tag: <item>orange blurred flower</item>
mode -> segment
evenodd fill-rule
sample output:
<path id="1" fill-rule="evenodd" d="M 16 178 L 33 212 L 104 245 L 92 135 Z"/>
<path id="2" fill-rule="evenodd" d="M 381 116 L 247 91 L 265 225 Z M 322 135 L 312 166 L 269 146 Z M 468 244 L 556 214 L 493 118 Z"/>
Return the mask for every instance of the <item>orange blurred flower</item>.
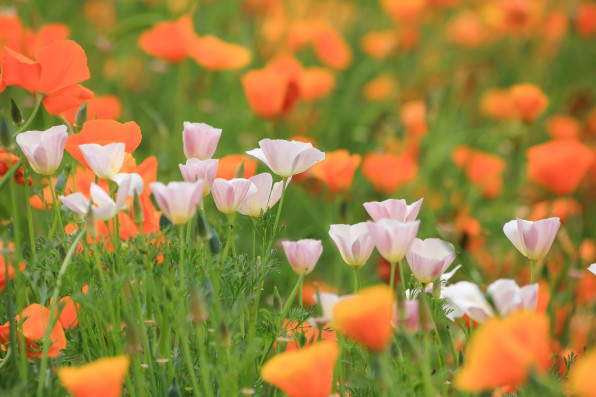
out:
<path id="1" fill-rule="evenodd" d="M 418 170 L 418 166 L 416 160 L 409 154 L 396 155 L 388 153 L 382 153 L 372 152 L 365 155 L 362 167 L 362 172 L 366 179 L 370 181 L 376 190 L 382 193 L 392 194 L 399 188 L 416 177 Z"/>
<path id="2" fill-rule="evenodd" d="M 15 51 L 19 52 L 23 50 L 22 45 L 24 40 L 25 30 L 18 15 L 14 9 L 7 10 L 3 10 L 0 14 L 0 50 L 2 50 L 5 46 Z M 0 51 L 0 60 L 2 62 L 3 51 Z"/>
<path id="3" fill-rule="evenodd" d="M 347 150 L 337 150 L 330 152 L 326 152 L 326 156 L 324 160 L 314 165 L 312 169 L 314 177 L 321 180 L 326 183 L 333 192 L 339 192 L 349 190 L 352 184 L 355 172 L 361 161 L 361 156 L 358 154 L 351 155 Z"/>
<path id="4" fill-rule="evenodd" d="M 378 285 L 360 290 L 355 297 L 338 303 L 334 308 L 334 319 L 331 324 L 332 327 L 336 332 L 364 345 L 369 349 L 375 351 L 381 351 L 385 349 L 391 341 L 393 330 L 391 323 L 394 299 L 393 293 L 387 285 Z"/>
<path id="5" fill-rule="evenodd" d="M 326 65 L 334 69 L 344 70 L 348 67 L 352 60 L 352 52 L 347 42 L 333 26 L 325 22 L 320 21 L 313 35 L 313 43 L 315 52 L 319 59 Z"/>
<path id="6" fill-rule="evenodd" d="M 529 148 L 526 153 L 528 161 L 527 167 L 528 177 L 530 181 L 542 186 L 556 194 L 569 194 L 575 191 L 578 187 L 593 161 L 593 155 L 590 149 L 578 141 L 574 140 L 560 140 L 554 140 Z"/>
<path id="7" fill-rule="evenodd" d="M 84 50 L 76 42 L 69 40 L 61 40 L 52 43 L 40 49 L 36 54 L 36 60 L 31 59 L 4 46 L 4 54 L 2 62 L 2 71 L 0 83 L 0 93 L 4 90 L 6 86 L 17 86 L 23 88 L 34 95 L 43 95 L 43 103 L 48 113 L 53 115 L 58 114 L 69 108 L 78 107 L 93 96 L 93 92 L 77 84 L 88 79 L 90 75 Z"/>
<path id="8" fill-rule="evenodd" d="M 119 397 L 122 393 L 122 387 L 128 371 L 130 360 L 127 356 L 122 355 L 117 357 L 103 358 L 79 367 L 61 367 L 58 371 L 58 376 L 63 386 L 67 390 L 75 397 Z"/>
<path id="9" fill-rule="evenodd" d="M 381 0 L 381 5 L 384 11 L 396 22 L 412 22 L 419 19 L 426 6 L 427 0 Z"/>
<path id="10" fill-rule="evenodd" d="M 495 198 L 501 191 L 503 183 L 502 176 L 506 168 L 506 164 L 505 160 L 495 154 L 485 153 L 481 151 L 472 149 L 464 145 L 455 148 L 452 153 L 452 159 L 456 166 L 466 172 L 466 176 L 470 182 L 479 188 L 485 198 Z"/>
<path id="11" fill-rule="evenodd" d="M 111 1 L 101 0 L 87 0 L 84 5 L 83 11 L 85 18 L 93 24 L 97 30 L 104 31 L 114 26 L 117 20 L 117 11 L 115 5 Z"/>
<path id="12" fill-rule="evenodd" d="M 319 290 L 319 293 L 327 292 L 336 294 L 337 290 L 323 281 L 317 280 L 305 280 L 303 284 L 303 289 L 302 293 L 303 299 L 303 305 L 307 307 L 316 305 L 317 302 L 315 298 L 316 297 L 317 289 Z"/>
<path id="13" fill-rule="evenodd" d="M 22 324 L 17 326 L 17 332 L 22 334 L 24 339 L 28 357 L 42 357 L 42 346 L 38 344 L 38 341 L 43 340 L 48 324 L 50 312 L 48 308 L 35 303 L 23 309 L 20 315 L 16 316 L 15 321 L 17 324 L 24 320 Z M 63 328 L 57 320 L 51 331 L 49 341 L 50 344 L 48 352 L 48 357 L 55 357 L 59 355 L 61 350 L 66 347 L 66 340 Z M 0 327 L 0 343 L 5 345 L 10 342 L 10 327 L 8 322 Z"/>
<path id="14" fill-rule="evenodd" d="M 6 278 L 7 266 L 5 256 L 4 254 L 0 253 L 0 291 L 4 290 L 6 286 L 8 280 Z M 12 264 L 8 264 L 8 276 L 10 280 L 14 279 L 15 275 L 14 267 Z M 20 262 L 19 267 L 19 271 L 21 271 L 25 268 L 25 264 L 22 262 Z"/>
<path id="15" fill-rule="evenodd" d="M 6 152 L 0 149 L 0 177 L 4 176 L 20 159 L 12 153 Z M 14 177 L 16 182 L 23 185 L 25 182 L 24 178 L 23 169 L 21 165 L 16 171 L 13 177 Z M 30 177 L 27 184 L 32 185 L 32 181 Z"/>
<path id="16" fill-rule="evenodd" d="M 331 393 L 333 377 L 333 371 L 339 352 L 336 342 L 324 341 L 300 350 L 285 352 L 274 357 L 266 362 L 261 371 L 261 376 L 263 380 L 276 386 L 291 397 L 328 397 Z"/>
<path id="17" fill-rule="evenodd" d="M 257 161 L 249 157 L 242 154 L 233 154 L 225 156 L 219 160 L 218 169 L 217 168 L 216 178 L 222 178 L 228 180 L 234 178 L 243 160 L 244 173 L 243 178 L 249 178 L 256 175 Z"/>
<path id="18" fill-rule="evenodd" d="M 480 325 L 473 335 L 466 351 L 466 359 L 463 366 L 459 371 L 455 379 L 455 384 L 458 389 L 470 392 L 479 392 L 485 390 L 489 390 L 506 385 L 519 385 L 525 382 L 532 369 L 543 375 L 551 367 L 551 346 L 549 334 L 549 320 L 546 314 L 526 311 L 518 311 L 505 318 L 492 318 Z"/>
<path id="19" fill-rule="evenodd" d="M 396 96 L 398 88 L 398 81 L 391 75 L 384 73 L 366 83 L 362 89 L 362 94 L 365 99 L 372 102 L 388 100 Z"/>
<path id="20" fill-rule="evenodd" d="M 29 56 L 33 56 L 44 47 L 56 41 L 66 40 L 70 34 L 70 30 L 68 26 L 60 23 L 51 23 L 43 25 L 37 32 L 30 30 L 26 30 L 25 41 L 25 54 Z"/>
<path id="21" fill-rule="evenodd" d="M 546 129 L 549 135 L 553 138 L 578 138 L 580 134 L 581 130 L 581 125 L 578 120 L 570 116 L 560 115 L 553 115 L 546 120 Z"/>
<path id="22" fill-rule="evenodd" d="M 105 95 L 103 96 L 95 96 L 87 101 L 87 120 L 102 119 L 117 119 L 121 116 L 122 110 L 122 105 L 120 99 L 114 95 Z M 61 113 L 61 117 L 62 115 L 70 125 L 74 124 L 75 118 L 79 107 L 74 107 Z"/>
<path id="23" fill-rule="evenodd" d="M 88 144 L 93 143 L 101 145 L 118 142 L 125 143 L 125 152 L 130 154 L 137 148 L 141 141 L 142 137 L 140 127 L 134 122 L 121 123 L 114 120 L 104 119 L 100 120 L 92 120 L 85 122 L 80 133 L 71 135 L 68 138 L 65 148 L 78 162 L 87 167 L 87 163 L 78 146 L 84 144 Z M 128 172 L 123 170 L 120 172 Z"/>
<path id="24" fill-rule="evenodd" d="M 542 33 L 545 39 L 549 42 L 555 42 L 561 40 L 567 33 L 569 25 L 568 18 L 564 10 L 553 10 L 545 19 L 543 23 L 543 31 Z"/>
<path id="25" fill-rule="evenodd" d="M 518 117 L 525 122 L 531 122 L 541 115 L 548 105 L 548 99 L 542 90 L 537 86 L 530 84 L 519 84 L 510 88 L 514 108 Z"/>
<path id="26" fill-rule="evenodd" d="M 491 89 L 482 96 L 480 108 L 482 114 L 489 117 L 504 121 L 509 120 L 515 117 L 515 111 L 512 97 L 509 90 L 503 89 Z"/>
<path id="27" fill-rule="evenodd" d="M 585 2 L 580 5 L 577 11 L 575 21 L 575 26 L 578 33 L 581 37 L 588 38 L 593 37 L 596 33 L 596 4 L 592 2 Z"/>
<path id="28" fill-rule="evenodd" d="M 398 42 L 397 33 L 393 30 L 385 30 L 383 31 L 373 31 L 369 32 L 363 36 L 360 42 L 363 52 L 370 57 L 376 59 L 380 59 L 380 60 L 389 58 L 397 48 Z"/>
<path id="29" fill-rule="evenodd" d="M 62 310 L 60 312 L 58 320 L 64 329 L 72 329 L 78 325 L 78 319 L 77 312 L 79 305 L 74 303 L 70 296 L 67 296 L 60 299 L 58 303 L 57 310 L 60 310 L 59 307 L 62 306 Z M 50 299 L 50 306 L 52 303 L 54 299 Z"/>
<path id="30" fill-rule="evenodd" d="M 419 138 L 425 135 L 428 129 L 426 121 L 426 103 L 420 99 L 415 101 L 411 101 L 403 104 L 400 113 L 400 120 L 406 131 L 410 135 L 415 138 Z"/>
<path id="31" fill-rule="evenodd" d="M 488 33 L 480 18 L 473 11 L 463 11 L 448 23 L 446 29 L 447 39 L 451 42 L 460 46 L 472 48 L 477 47 L 485 43 L 488 38 Z"/>
<path id="32" fill-rule="evenodd" d="M 552 202 L 546 201 L 539 202 L 533 205 L 531 213 L 527 220 L 535 221 L 551 217 L 558 217 L 564 223 L 569 217 L 582 214 L 582 209 L 581 204 L 571 197 L 560 197 L 553 200 Z"/>
<path id="33" fill-rule="evenodd" d="M 211 35 L 204 36 L 195 38 L 188 54 L 201 66 L 206 69 L 215 71 L 220 70 L 240 69 L 249 64 L 251 60 L 251 52 L 244 47 L 237 44 L 229 43 Z"/>
<path id="34" fill-rule="evenodd" d="M 327 69 L 320 67 L 310 67 L 302 70 L 300 75 L 299 86 L 300 98 L 307 102 L 311 102 L 328 95 L 333 89 L 335 85 L 335 76 Z"/>
<path id="35" fill-rule="evenodd" d="M 142 33 L 138 40 L 139 46 L 147 53 L 158 58 L 174 63 L 179 63 L 185 60 L 188 56 L 196 37 L 194 30 L 191 15 L 184 15 L 174 22 L 166 21 L 158 23 L 148 30 Z"/>
<path id="36" fill-rule="evenodd" d="M 596 372 L 596 349 L 591 350 L 578 360 L 569 379 L 569 383 L 571 390 L 579 396 L 586 397 L 596 397 L 596 382 L 594 382 L 594 375 Z"/>

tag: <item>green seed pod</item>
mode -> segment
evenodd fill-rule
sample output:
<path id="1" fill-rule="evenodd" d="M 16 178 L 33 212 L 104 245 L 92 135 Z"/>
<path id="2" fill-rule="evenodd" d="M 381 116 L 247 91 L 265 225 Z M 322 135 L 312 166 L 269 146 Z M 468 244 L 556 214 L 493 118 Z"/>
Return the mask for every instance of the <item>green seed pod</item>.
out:
<path id="1" fill-rule="evenodd" d="M 236 171 L 235 170 L 234 178 L 244 178 L 245 173 L 244 170 L 244 160 L 242 160 Z"/>
<path id="2" fill-rule="evenodd" d="M 94 215 L 92 210 L 90 206 L 89 208 L 85 218 L 85 226 L 87 231 L 87 235 L 93 239 L 97 238 L 96 237 L 96 228 Z"/>
<path id="3" fill-rule="evenodd" d="M 14 99 L 11 95 L 10 102 L 10 113 L 12 121 L 15 125 L 20 126 L 24 123 L 24 121 L 22 113 L 18 106 L 14 100 Z"/>

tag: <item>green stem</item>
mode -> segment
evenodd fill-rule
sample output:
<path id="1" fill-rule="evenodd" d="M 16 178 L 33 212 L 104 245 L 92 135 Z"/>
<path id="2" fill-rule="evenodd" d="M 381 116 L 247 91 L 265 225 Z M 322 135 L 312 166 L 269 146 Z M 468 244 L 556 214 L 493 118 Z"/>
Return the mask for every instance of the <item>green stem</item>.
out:
<path id="1" fill-rule="evenodd" d="M 406 297 L 406 282 L 403 267 L 403 260 L 404 259 L 400 260 L 398 266 L 399 266 L 400 278 L 402 290 L 402 296 L 405 303 Z"/>
<path id="2" fill-rule="evenodd" d="M 23 172 L 25 183 L 24 182 L 25 194 L 25 199 L 27 216 L 28 226 L 28 231 L 32 256 L 34 259 L 36 256 L 36 251 L 34 235 L 33 223 L 31 206 L 30 201 L 29 184 L 27 183 L 29 179 L 28 167 L 27 167 L 26 162 L 23 166 Z M 19 157 L 23 158 L 24 154 L 20 150 L 20 155 Z"/>
<path id="3" fill-rule="evenodd" d="M 183 282 L 185 278 L 185 248 L 184 231 L 184 227 L 182 224 L 179 228 L 179 275 L 181 282 Z"/>
<path id="4" fill-rule="evenodd" d="M 228 232 L 226 240 L 226 245 L 223 252 L 222 251 L 221 261 L 222 266 L 226 260 L 227 260 L 230 248 L 233 242 L 233 226 L 231 222 L 231 217 L 228 213 L 227 217 L 228 219 Z"/>
<path id="5" fill-rule="evenodd" d="M 26 121 L 19 129 L 16 133 L 15 135 L 20 133 L 26 130 L 26 129 L 33 120 L 38 112 L 39 108 L 44 96 L 43 94 L 38 93 L 36 94 L 35 95 L 35 103 L 34 108 L 28 119 Z"/>
<path id="6" fill-rule="evenodd" d="M 85 229 L 81 229 L 71 244 L 64 260 L 63 261 L 56 280 L 56 284 L 50 306 L 49 317 L 47 327 L 45 330 L 43 340 L 43 352 L 41 362 L 38 382 L 37 395 L 38 397 L 42 397 L 44 395 L 43 390 L 45 382 L 44 381 L 46 374 L 48 362 L 48 353 L 50 345 L 49 339 L 53 328 L 57 320 L 55 313 L 58 302 L 59 295 L 64 275 L 80 241 L 85 232 Z"/>
<path id="7" fill-rule="evenodd" d="M 51 192 L 53 198 L 53 202 L 52 206 L 55 216 L 58 221 L 62 236 L 64 237 L 66 236 L 63 224 L 61 218 L 61 216 L 59 206 L 59 202 L 57 197 L 55 191 L 52 181 L 50 177 L 48 177 L 48 180 Z"/>
<path id="8" fill-rule="evenodd" d="M 534 283 L 535 273 L 536 262 L 535 260 L 531 260 L 531 275 L 530 284 L 532 284 Z"/>
<path id="9" fill-rule="evenodd" d="M 287 177 L 282 177 L 282 192 L 275 220 L 274 225 L 272 232 L 271 239 L 268 244 L 265 253 L 263 254 L 264 258 L 264 262 L 266 263 L 273 245 L 274 240 L 276 236 L 280 217 L 282 209 L 285 196 L 286 186 Z"/>
<path id="10" fill-rule="evenodd" d="M 281 315 L 281 320 L 280 320 L 282 324 L 285 319 L 294 300 L 297 294 L 298 290 L 302 284 L 304 279 L 306 275 L 305 273 L 302 273 L 299 277 L 294 287 L 290 293 L 282 310 Z"/>
<path id="11" fill-rule="evenodd" d="M 10 345 L 9 345 L 7 349 L 7 353 L 3 360 L 1 361 L 0 362 L 0 370 L 8 363 L 10 358 L 11 358 L 12 353 L 12 349 Z"/>
<path id="12" fill-rule="evenodd" d="M 0 179 L 0 190 L 2 190 L 5 185 L 11 180 L 12 180 L 13 176 L 21 165 L 23 164 L 23 161 L 21 157 Z"/>
<path id="13" fill-rule="evenodd" d="M 355 295 L 360 288 L 360 280 L 359 269 L 361 269 L 357 266 L 354 266 L 354 293 Z"/>
<path id="14" fill-rule="evenodd" d="M 393 262 L 391 263 L 390 264 L 390 288 L 393 293 L 395 290 L 395 271 L 397 263 Z M 402 281 L 403 283 L 403 278 Z"/>

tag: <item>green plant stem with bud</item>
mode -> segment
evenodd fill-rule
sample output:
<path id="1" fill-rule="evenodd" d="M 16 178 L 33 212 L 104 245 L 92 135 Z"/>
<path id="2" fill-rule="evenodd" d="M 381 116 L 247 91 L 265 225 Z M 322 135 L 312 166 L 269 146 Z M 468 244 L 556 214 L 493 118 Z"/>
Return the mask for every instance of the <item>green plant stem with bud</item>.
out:
<path id="1" fill-rule="evenodd" d="M 25 200 L 27 217 L 28 225 L 28 231 L 32 256 L 34 259 L 36 256 L 36 252 L 33 222 L 32 212 L 30 200 L 29 184 L 28 183 L 29 178 L 28 167 L 26 163 L 23 166 L 23 174 L 25 182 L 24 184 L 25 194 Z M 20 149 L 19 151 L 21 159 L 25 156 Z"/>
<path id="2" fill-rule="evenodd" d="M 64 237 L 66 236 L 60 213 L 59 202 L 57 195 L 56 195 L 53 183 L 50 177 L 48 177 L 48 182 L 52 196 L 53 200 L 52 208 L 54 212 L 55 218 L 57 221 L 59 225 L 61 232 L 62 236 Z"/>
<path id="3" fill-rule="evenodd" d="M 44 95 L 40 93 L 36 93 L 35 98 L 35 104 L 33 109 L 32 112 L 27 120 L 21 125 L 19 129 L 15 134 L 16 135 L 26 130 L 29 125 L 33 120 L 37 114 L 39 110 L 41 104 L 44 97 Z"/>

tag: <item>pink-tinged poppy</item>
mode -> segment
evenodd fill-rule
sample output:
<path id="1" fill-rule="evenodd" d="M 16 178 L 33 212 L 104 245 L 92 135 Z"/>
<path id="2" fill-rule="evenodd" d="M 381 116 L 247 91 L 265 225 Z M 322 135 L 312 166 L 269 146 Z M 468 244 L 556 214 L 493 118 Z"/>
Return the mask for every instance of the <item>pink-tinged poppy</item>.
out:
<path id="1" fill-rule="evenodd" d="M 184 122 L 183 139 L 184 152 L 187 159 L 194 158 L 201 160 L 207 160 L 212 158 L 214 154 L 223 130 L 215 128 L 203 123 L 196 123 Z"/>
<path id="2" fill-rule="evenodd" d="M 560 226 L 560 218 L 553 217 L 533 222 L 521 219 L 512 220 L 506 223 L 503 228 L 504 233 L 514 246 L 525 256 L 531 260 L 539 260 L 544 258 L 547 254 L 556 236 Z"/>
<path id="3" fill-rule="evenodd" d="M 284 178 L 304 172 L 318 162 L 325 158 L 325 153 L 315 148 L 309 143 L 295 141 L 263 139 L 259 143 L 260 148 L 255 149 L 245 152 L 248 154 L 260 160 L 272 170 L 276 174 Z"/>
<path id="4" fill-rule="evenodd" d="M 434 281 L 443 274 L 455 259 L 456 255 L 453 245 L 440 239 L 432 238 L 423 240 L 415 238 L 406 254 L 407 261 L 415 278 L 423 284 L 428 284 Z"/>
<path id="5" fill-rule="evenodd" d="M 338 224 L 330 226 L 329 234 L 339 251 L 345 263 L 353 267 L 360 267 L 364 265 L 372 253 L 374 248 L 374 244 L 370 234 L 366 223 L 362 222 L 354 225 L 344 225 Z"/>
<path id="6" fill-rule="evenodd" d="M 420 222 L 419 220 L 411 222 L 400 222 L 393 219 L 382 219 L 377 222 L 367 222 L 367 226 L 371 237 L 375 246 L 381 255 L 391 263 L 396 263 L 402 260 L 416 237 Z"/>
<path id="7" fill-rule="evenodd" d="M 29 131 L 21 133 L 16 137 L 16 141 L 19 146 L 27 158 L 33 170 L 41 175 L 50 176 L 57 170 L 61 163 L 64 153 L 64 149 L 68 136 L 67 127 L 63 125 L 50 128 L 44 131 Z"/>
<path id="8" fill-rule="evenodd" d="M 212 185 L 212 196 L 218 210 L 226 214 L 230 214 L 239 210 L 245 200 L 253 196 L 257 193 L 257 188 L 249 179 L 239 178 L 234 178 L 228 181 L 228 180 L 217 178 Z"/>
<path id="9" fill-rule="evenodd" d="M 186 164 L 179 164 L 179 168 L 183 177 L 186 182 L 194 182 L 200 179 L 204 180 L 203 196 L 205 196 L 209 194 L 212 185 L 215 179 L 218 170 L 219 160 L 217 159 L 200 160 L 196 158 L 189 158 L 186 162 Z"/>
<path id="10" fill-rule="evenodd" d="M 282 245 L 287 258 L 293 270 L 299 275 L 303 273 L 309 274 L 314 268 L 322 253 L 323 249 L 322 243 L 320 240 L 308 239 L 304 239 L 296 241 L 283 241 Z"/>
<path id="11" fill-rule="evenodd" d="M 402 199 L 397 200 L 395 199 L 388 199 L 381 202 L 367 202 L 363 204 L 364 207 L 368 213 L 375 222 L 385 218 L 390 219 L 394 219 L 401 222 L 411 222 L 416 220 L 422 204 L 423 199 L 421 199 L 409 205 L 408 205 L 406 201 Z"/>
<path id="12" fill-rule="evenodd" d="M 259 216 L 275 205 L 280 200 L 282 193 L 282 183 L 281 181 L 274 183 L 271 174 L 267 173 L 262 173 L 248 178 L 255 186 L 257 188 L 257 192 L 252 196 L 244 200 L 238 211 L 243 214 L 254 218 Z M 289 177 L 285 187 L 286 189 L 291 179 Z"/>
<path id="13" fill-rule="evenodd" d="M 157 203 L 167 218 L 175 225 L 182 225 L 187 223 L 194 215 L 203 197 L 203 190 L 204 180 L 199 180 L 195 182 L 171 182 L 166 185 L 160 182 L 155 182 L 151 184 L 151 189 Z"/>

